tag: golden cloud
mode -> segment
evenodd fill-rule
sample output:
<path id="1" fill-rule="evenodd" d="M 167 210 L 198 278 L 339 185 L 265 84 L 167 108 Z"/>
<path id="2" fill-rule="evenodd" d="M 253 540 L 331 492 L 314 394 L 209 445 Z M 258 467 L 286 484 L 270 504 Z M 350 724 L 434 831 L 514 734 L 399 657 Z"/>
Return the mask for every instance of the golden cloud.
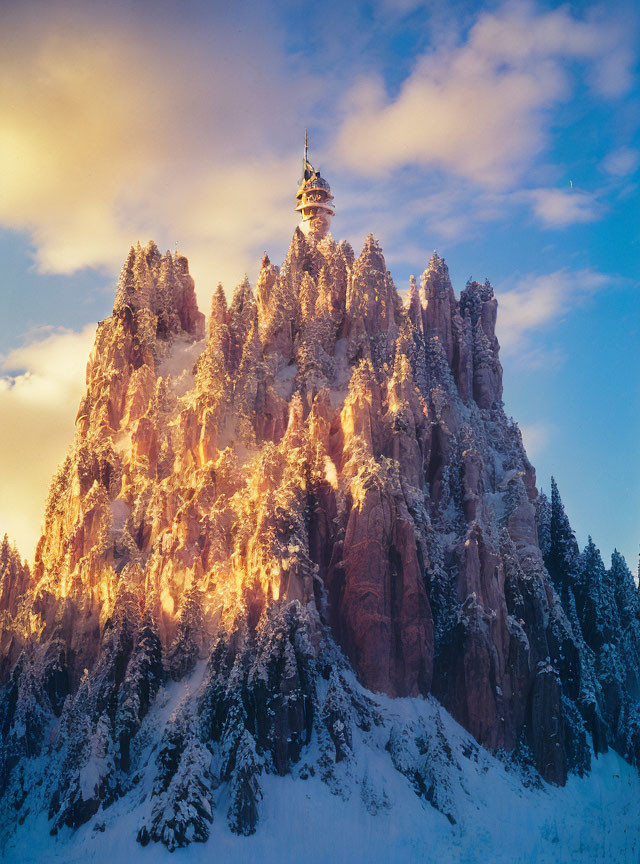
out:
<path id="1" fill-rule="evenodd" d="M 22 555 L 31 557 L 40 533 L 46 497 L 52 475 L 72 442 L 77 408 L 85 386 L 86 363 L 95 334 L 95 324 L 90 324 L 78 332 L 70 331 L 42 332 L 22 347 L 13 351 L 0 362 L 0 416 L 4 419 L 0 425 L 0 533 L 7 532 L 17 543 Z"/>
<path id="2" fill-rule="evenodd" d="M 44 272 L 69 273 L 84 267 L 118 269 L 132 240 L 155 238 L 160 245 L 173 247 L 176 241 L 190 256 L 203 307 L 207 308 L 212 287 L 222 278 L 229 288 L 256 265 L 265 243 L 282 243 L 297 223 L 292 206 L 298 169 L 297 137 L 302 134 L 290 109 L 314 92 L 312 83 L 303 74 L 292 74 L 268 31 L 252 35 L 221 23 L 213 36 L 182 38 L 180 28 L 156 27 L 146 19 L 100 18 L 97 12 L 56 4 L 6 13 L 0 41 L 0 226 L 29 232 L 35 244 L 37 265 Z"/>

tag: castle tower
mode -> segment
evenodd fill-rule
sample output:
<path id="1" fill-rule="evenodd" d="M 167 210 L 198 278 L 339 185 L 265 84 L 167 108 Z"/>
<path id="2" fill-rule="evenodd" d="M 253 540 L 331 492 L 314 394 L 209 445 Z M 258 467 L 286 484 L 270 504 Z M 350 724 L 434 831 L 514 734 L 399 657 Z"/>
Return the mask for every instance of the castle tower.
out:
<path id="1" fill-rule="evenodd" d="M 334 211 L 333 198 L 328 182 L 320 176 L 320 172 L 315 170 L 308 159 L 308 136 L 305 129 L 305 145 L 303 161 L 303 171 L 296 197 L 296 211 L 300 212 L 301 216 L 300 228 L 304 234 L 320 238 L 328 232 Z"/>

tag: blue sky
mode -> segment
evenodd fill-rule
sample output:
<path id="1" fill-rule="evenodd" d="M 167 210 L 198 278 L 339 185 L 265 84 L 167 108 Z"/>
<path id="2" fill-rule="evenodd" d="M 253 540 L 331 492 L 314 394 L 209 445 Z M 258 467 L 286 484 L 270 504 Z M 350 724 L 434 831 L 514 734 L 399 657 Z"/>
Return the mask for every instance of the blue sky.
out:
<path id="1" fill-rule="evenodd" d="M 8 530 L 30 556 L 51 472 L 67 451 L 95 322 L 109 314 L 119 267 L 131 242 L 150 239 L 188 254 L 203 309 L 218 278 L 230 292 L 246 270 L 253 281 L 263 249 L 280 261 L 297 220 L 292 208 L 304 127 L 309 126 L 312 162 L 329 178 L 337 201 L 333 235 L 351 240 L 357 252 L 369 230 L 379 237 L 398 288 L 423 271 L 434 247 L 447 259 L 456 292 L 470 277 L 491 280 L 500 297 L 499 325 L 507 411 L 520 423 L 542 489 L 554 473 L 581 543 L 590 532 L 606 557 L 617 545 L 635 570 L 640 534 L 640 468 L 636 457 L 640 418 L 638 343 L 640 292 L 638 13 L 635 3 L 452 3 L 381 0 L 367 3 L 52 3 L 5 4 L 0 11 L 0 274 L 0 530 Z"/>

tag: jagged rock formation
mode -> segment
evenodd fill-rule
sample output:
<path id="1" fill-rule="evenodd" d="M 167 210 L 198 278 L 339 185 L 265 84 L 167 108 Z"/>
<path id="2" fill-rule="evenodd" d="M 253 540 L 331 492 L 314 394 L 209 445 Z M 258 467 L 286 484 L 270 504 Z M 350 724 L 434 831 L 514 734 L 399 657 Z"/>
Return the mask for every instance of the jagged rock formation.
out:
<path id="1" fill-rule="evenodd" d="M 549 781 L 563 784 L 568 770 L 588 771 L 591 738 L 597 752 L 611 744 L 636 762 L 640 756 L 640 606 L 634 582 L 619 555 L 607 572 L 592 544 L 580 555 L 554 486 L 551 505 L 539 496 L 518 428 L 504 413 L 496 325 L 497 303 L 490 283 L 469 282 L 456 300 L 445 263 L 436 253 L 404 306 L 376 241 L 370 235 L 357 259 L 349 245 L 296 232 L 281 269 L 264 257 L 254 292 L 245 277 L 228 303 L 220 286 L 214 293 L 206 334 L 185 257 L 160 254 L 155 244 L 132 249 L 123 268 L 112 316 L 99 324 L 72 448 L 52 484 L 32 575 L 5 542 L 0 553 L 3 697 L 0 792 L 18 814 L 32 756 L 48 744 L 60 780 L 46 791 L 53 831 L 81 824 L 137 785 L 144 766 L 155 773 L 139 841 L 162 840 L 170 849 L 208 837 L 215 787 L 229 783 L 228 818 L 232 830 L 245 835 L 257 829 L 263 772 L 287 774 L 316 740 L 321 754 L 316 769 L 336 794 L 344 794 L 343 774 L 353 766 L 352 729 L 367 731 L 386 722 L 347 677 L 346 656 L 365 688 L 395 696 L 435 696 L 481 745 L 514 752 Z M 435 806 L 454 820 L 444 733 L 393 729 L 387 747 L 392 764 Z M 189 675 L 196 678 L 194 695 L 176 705 L 152 760 L 147 752 L 150 709 L 171 684 Z M 385 808 L 385 795 L 368 781 L 362 785 L 368 808 Z"/>
<path id="2" fill-rule="evenodd" d="M 23 562 L 16 547 L 10 543 L 8 536 L 5 534 L 0 547 L 0 680 L 5 680 L 16 662 L 24 646 L 26 636 L 31 632 L 31 625 L 22 601 L 29 587 L 30 573 L 27 563 Z"/>

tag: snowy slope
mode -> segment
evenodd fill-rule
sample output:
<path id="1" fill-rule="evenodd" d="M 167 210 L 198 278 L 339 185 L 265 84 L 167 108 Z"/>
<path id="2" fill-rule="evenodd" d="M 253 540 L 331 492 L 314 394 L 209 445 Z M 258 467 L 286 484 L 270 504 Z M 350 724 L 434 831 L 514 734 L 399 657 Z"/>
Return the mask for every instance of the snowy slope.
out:
<path id="1" fill-rule="evenodd" d="M 636 862 L 640 860 L 640 822 L 637 817 L 640 783 L 638 772 L 612 751 L 593 759 L 591 775 L 581 779 L 572 774 L 564 788 L 548 786 L 532 773 L 529 778 L 511 762 L 497 759 L 476 744 L 434 699 L 391 699 L 359 691 L 373 700 L 380 719 L 367 734 L 358 729 L 353 741 L 354 758 L 335 767 L 341 768 L 331 789 L 319 776 L 317 740 L 305 749 L 295 772 L 286 778 L 263 774 L 259 827 L 252 837 L 237 837 L 227 828 L 228 785 L 216 789 L 214 818 L 209 841 L 170 853 L 159 843 L 142 848 L 136 841 L 136 833 L 147 807 L 158 733 L 184 695 L 197 689 L 204 670 L 201 663 L 187 684 L 171 684 L 160 694 L 145 723 L 143 738 L 151 739 L 139 762 L 148 769 L 140 785 L 74 832 L 64 828 L 57 837 L 50 837 L 46 814 L 32 812 L 5 847 L 2 860 L 8 864 L 39 862 L 140 862 L 187 861 L 191 864 L 214 860 L 241 863 L 303 860 L 309 864 L 317 862 L 417 862 L 426 860 L 460 862 L 601 862 Z M 440 729 L 444 751 L 430 754 L 445 815 L 416 793 L 407 777 L 392 767 L 388 744 L 392 730 L 422 731 Z M 37 806 L 38 793 L 31 793 Z"/>

